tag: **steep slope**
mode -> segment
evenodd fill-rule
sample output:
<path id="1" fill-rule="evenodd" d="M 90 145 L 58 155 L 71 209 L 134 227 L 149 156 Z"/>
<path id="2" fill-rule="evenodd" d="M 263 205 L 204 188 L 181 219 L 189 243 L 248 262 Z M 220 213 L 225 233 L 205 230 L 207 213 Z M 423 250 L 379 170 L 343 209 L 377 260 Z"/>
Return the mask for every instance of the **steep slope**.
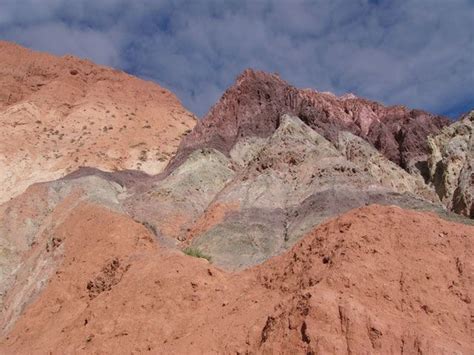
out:
<path id="1" fill-rule="evenodd" d="M 249 136 L 268 137 L 277 129 L 281 115 L 288 114 L 300 117 L 306 124 L 331 141 L 336 141 L 339 130 L 347 130 L 369 141 L 390 160 L 410 171 L 427 174 L 425 162 L 428 149 L 425 138 L 449 123 L 448 119 L 417 110 L 413 110 L 400 106 L 385 107 L 375 102 L 349 95 L 337 97 L 329 93 L 321 93 L 310 90 L 300 90 L 290 85 L 276 75 L 258 71 L 246 70 L 238 78 L 236 83 L 226 91 L 220 100 L 196 127 L 191 134 L 182 141 L 177 155 L 170 166 L 171 170 L 182 162 L 189 153 L 198 148 L 210 147 L 227 154 L 240 138 Z"/>
<path id="2" fill-rule="evenodd" d="M 446 205 L 450 209 L 457 213 L 474 218 L 474 111 L 472 111 L 458 121 L 445 128 L 436 136 L 429 137 L 428 143 L 430 151 L 430 156 L 428 160 L 430 171 L 430 175 L 429 180 L 434 187 L 440 198 Z"/>
<path id="3" fill-rule="evenodd" d="M 90 203 L 78 204 L 50 235 L 62 241 L 57 250 L 58 266 L 43 291 L 26 309 L 11 331 L 0 343 L 1 353 L 94 353 L 98 352 L 211 353 L 377 353 L 470 353 L 474 350 L 469 325 L 473 265 L 472 258 L 474 228 L 443 221 L 433 215 L 374 205 L 350 212 L 313 230 L 289 252 L 258 267 L 240 273 L 228 274 L 205 261 L 167 250 L 156 244 L 147 229 L 124 216 Z"/>
<path id="4" fill-rule="evenodd" d="M 0 41 L 0 146 L 0 203 L 24 191 L 32 183 L 56 179 L 82 166 L 91 166 L 106 170 L 139 169 L 152 174 L 160 172 L 174 152 L 182 136 L 194 127 L 196 121 L 193 115 L 186 111 L 173 94 L 153 83 L 138 79 L 119 71 L 96 65 L 88 61 L 68 56 L 59 58 L 51 55 L 32 51 L 11 43 Z"/>

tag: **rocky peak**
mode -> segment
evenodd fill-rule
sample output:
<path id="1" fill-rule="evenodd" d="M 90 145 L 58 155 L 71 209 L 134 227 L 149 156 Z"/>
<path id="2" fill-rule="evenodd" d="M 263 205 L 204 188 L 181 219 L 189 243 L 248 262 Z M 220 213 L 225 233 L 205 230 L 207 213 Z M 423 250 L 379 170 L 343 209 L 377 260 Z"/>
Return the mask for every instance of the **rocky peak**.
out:
<path id="1" fill-rule="evenodd" d="M 412 110 L 402 106 L 386 107 L 376 102 L 357 97 L 352 94 L 338 97 L 330 93 L 323 93 L 308 89 L 299 89 L 289 84 L 277 75 L 248 69 L 239 75 L 234 85 L 229 88 L 189 135 L 182 141 L 177 155 L 168 168 L 169 172 L 178 165 L 195 149 L 205 147 L 215 148 L 227 155 L 239 139 L 251 136 L 268 137 L 279 127 L 279 119 L 284 113 L 297 116 L 310 127 L 334 143 L 340 131 L 348 131 L 367 140 L 389 159 L 408 170 L 418 169 L 416 162 L 425 159 L 428 151 L 425 138 L 430 134 L 434 134 L 450 122 L 448 119 L 418 110 Z"/>

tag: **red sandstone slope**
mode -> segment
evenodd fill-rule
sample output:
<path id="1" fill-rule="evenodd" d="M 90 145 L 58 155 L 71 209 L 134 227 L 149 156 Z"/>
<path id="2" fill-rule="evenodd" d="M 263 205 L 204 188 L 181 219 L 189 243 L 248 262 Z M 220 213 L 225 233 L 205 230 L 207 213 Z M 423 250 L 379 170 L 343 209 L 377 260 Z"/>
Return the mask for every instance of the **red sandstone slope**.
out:
<path id="1" fill-rule="evenodd" d="M 158 353 L 380 353 L 470 353 L 474 351 L 470 330 L 473 264 L 472 252 L 474 228 L 441 220 L 433 215 L 374 205 L 350 212 L 317 228 L 287 253 L 255 268 L 233 274 L 222 272 L 202 259 L 193 258 L 159 247 L 146 229 L 128 218 L 91 204 L 81 204 L 52 233 L 62 241 L 57 251 L 60 262 L 58 269 L 36 301 L 30 305 L 0 347 L 1 353 L 70 353 L 74 352 L 103 353 L 153 352 Z"/>
<path id="2" fill-rule="evenodd" d="M 181 143 L 177 155 L 173 160 L 169 170 L 180 164 L 192 150 L 203 147 L 212 147 L 227 154 L 238 139 L 248 136 L 267 137 L 275 131 L 279 124 L 280 116 L 286 113 L 297 116 L 323 136 L 333 141 L 337 138 L 337 133 L 341 130 L 347 130 L 369 141 L 389 159 L 409 170 L 423 170 L 425 167 L 415 166 L 419 160 L 425 160 L 428 152 L 426 137 L 430 134 L 436 133 L 444 126 L 450 123 L 448 119 L 422 111 L 409 109 L 403 106 L 394 106 L 386 107 L 378 103 L 350 95 L 339 97 L 329 93 L 322 93 L 307 89 L 301 90 L 293 87 L 276 75 L 248 69 L 241 74 L 234 85 L 227 90 L 206 116 Z"/>
<path id="3" fill-rule="evenodd" d="M 149 173 L 159 173 L 176 149 L 181 137 L 196 124 L 194 116 L 184 109 L 177 98 L 170 92 L 151 82 L 144 81 L 116 70 L 96 65 L 91 62 L 70 56 L 58 57 L 43 53 L 32 51 L 11 43 L 0 40 L 0 203 L 22 192 L 32 183 L 56 179 L 82 166 L 93 166 L 104 170 L 139 169 Z"/>

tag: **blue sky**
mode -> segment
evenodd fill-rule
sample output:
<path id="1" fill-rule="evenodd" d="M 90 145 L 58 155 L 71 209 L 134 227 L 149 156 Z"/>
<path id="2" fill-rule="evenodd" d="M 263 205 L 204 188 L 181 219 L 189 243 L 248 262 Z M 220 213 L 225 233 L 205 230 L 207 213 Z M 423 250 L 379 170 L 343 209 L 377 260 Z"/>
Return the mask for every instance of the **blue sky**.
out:
<path id="1" fill-rule="evenodd" d="M 333 92 L 339 95 L 348 92 L 389 104 L 402 104 L 453 117 L 474 108 L 474 0 L 252 0 L 141 0 L 0 0 L 0 38 L 59 55 L 72 54 L 88 58 L 98 63 L 117 67 L 140 77 L 155 81 L 175 92 L 186 107 L 200 116 L 204 115 L 241 71 L 248 67 L 275 72 L 295 86 Z"/>

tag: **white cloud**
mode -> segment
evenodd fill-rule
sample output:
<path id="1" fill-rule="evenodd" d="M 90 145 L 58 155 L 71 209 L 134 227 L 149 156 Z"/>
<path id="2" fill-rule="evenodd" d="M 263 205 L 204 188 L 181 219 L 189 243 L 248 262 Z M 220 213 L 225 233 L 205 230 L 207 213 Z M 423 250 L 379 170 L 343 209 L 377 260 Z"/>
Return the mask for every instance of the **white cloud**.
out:
<path id="1" fill-rule="evenodd" d="M 12 33 L 7 32 L 7 38 L 14 41 L 29 47 L 38 49 L 59 55 L 71 54 L 90 59 L 96 63 L 113 66 L 120 66 L 120 58 L 119 47 L 113 40 L 113 36 L 107 33 L 95 31 L 91 29 L 80 29 L 71 28 L 60 22 L 47 22 L 47 23 L 35 25 L 33 29 L 29 27 L 15 29 Z"/>

